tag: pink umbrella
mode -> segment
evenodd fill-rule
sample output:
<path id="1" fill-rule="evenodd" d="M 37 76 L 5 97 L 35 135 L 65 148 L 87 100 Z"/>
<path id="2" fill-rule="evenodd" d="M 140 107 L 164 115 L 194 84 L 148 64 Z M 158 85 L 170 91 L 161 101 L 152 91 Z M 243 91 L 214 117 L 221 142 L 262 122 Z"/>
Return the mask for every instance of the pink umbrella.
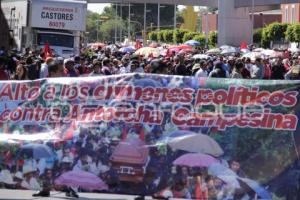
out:
<path id="1" fill-rule="evenodd" d="M 91 173 L 83 171 L 79 171 L 78 170 L 74 171 L 70 171 L 63 174 L 56 179 L 55 182 L 56 185 L 63 185 L 71 187 L 80 187 L 85 189 L 94 190 L 107 190 L 108 188 L 108 186 L 97 176 Z"/>
<path id="2" fill-rule="evenodd" d="M 176 159 L 173 163 L 175 165 L 193 167 L 207 167 L 215 163 L 219 163 L 219 161 L 213 157 L 212 156 L 200 153 L 189 153 L 184 155 L 183 155 Z"/>

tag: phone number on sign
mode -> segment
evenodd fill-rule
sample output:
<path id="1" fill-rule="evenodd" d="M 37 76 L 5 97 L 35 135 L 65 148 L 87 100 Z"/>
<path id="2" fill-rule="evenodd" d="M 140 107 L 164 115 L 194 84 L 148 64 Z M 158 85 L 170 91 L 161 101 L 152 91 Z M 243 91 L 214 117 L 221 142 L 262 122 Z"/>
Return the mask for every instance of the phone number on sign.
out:
<path id="1" fill-rule="evenodd" d="M 49 27 L 63 28 L 65 28 L 65 22 L 51 22 L 50 20 L 49 25 Z"/>

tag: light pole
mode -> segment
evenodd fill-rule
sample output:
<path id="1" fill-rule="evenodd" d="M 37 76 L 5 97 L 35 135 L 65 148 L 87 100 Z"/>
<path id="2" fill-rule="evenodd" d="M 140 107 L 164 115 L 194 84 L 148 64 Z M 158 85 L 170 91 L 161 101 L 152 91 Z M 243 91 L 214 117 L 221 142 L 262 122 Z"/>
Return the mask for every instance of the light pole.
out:
<path id="1" fill-rule="evenodd" d="M 160 28 L 160 3 L 158 3 L 158 11 L 157 22 L 157 26 L 158 28 L 157 29 L 159 32 Z"/>
<path id="2" fill-rule="evenodd" d="M 122 11 L 123 9 L 122 10 L 123 6 L 123 5 L 124 4 L 120 3 L 120 18 L 122 23 L 122 13 L 123 15 Z M 120 27 L 120 42 L 122 42 L 122 36 L 123 38 L 122 33 L 122 27 Z"/>
<path id="3" fill-rule="evenodd" d="M 252 27 L 251 28 L 251 40 L 250 38 L 251 44 L 253 44 L 253 40 L 254 28 L 254 3 L 255 5 L 254 1 L 256 0 L 252 0 L 252 6 L 251 10 L 252 14 L 251 12 L 252 15 L 251 20 Z"/>
<path id="4" fill-rule="evenodd" d="M 131 33 L 130 35 L 131 27 L 131 5 L 129 1 L 129 5 L 127 6 L 129 6 L 128 11 L 129 15 L 128 13 L 128 38 L 130 42 L 131 40 Z"/>
<path id="5" fill-rule="evenodd" d="M 177 22 L 176 17 L 177 19 L 176 12 L 177 5 L 175 3 L 174 8 L 174 30 L 175 30 L 177 26 L 176 27 Z"/>

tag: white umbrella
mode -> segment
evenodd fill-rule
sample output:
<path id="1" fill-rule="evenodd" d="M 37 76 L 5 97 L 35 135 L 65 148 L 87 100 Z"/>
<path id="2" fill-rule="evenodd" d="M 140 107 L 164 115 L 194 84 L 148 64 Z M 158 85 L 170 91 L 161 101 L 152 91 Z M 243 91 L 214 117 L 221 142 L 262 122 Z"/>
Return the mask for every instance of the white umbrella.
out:
<path id="1" fill-rule="evenodd" d="M 191 58 L 196 59 L 206 59 L 206 60 L 211 58 L 211 56 L 204 54 L 197 54 L 195 55 Z"/>
<path id="2" fill-rule="evenodd" d="M 169 146 L 173 149 L 183 150 L 185 151 L 197 153 L 202 153 L 211 155 L 217 157 L 221 156 L 224 153 L 219 144 L 212 138 L 210 136 L 198 133 L 199 134 L 193 134 L 185 136 L 180 137 L 176 137 L 172 139 L 171 139 L 167 142 Z"/>
<path id="3" fill-rule="evenodd" d="M 233 47 L 228 47 L 230 48 L 223 49 L 221 53 L 222 54 L 230 54 L 239 53 L 240 52 L 237 48 Z"/>

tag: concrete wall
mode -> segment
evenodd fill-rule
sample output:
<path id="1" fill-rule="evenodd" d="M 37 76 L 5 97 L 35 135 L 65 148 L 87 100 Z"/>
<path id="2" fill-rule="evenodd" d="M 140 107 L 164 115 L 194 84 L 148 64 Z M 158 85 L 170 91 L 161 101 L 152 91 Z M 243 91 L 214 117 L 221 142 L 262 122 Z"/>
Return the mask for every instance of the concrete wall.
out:
<path id="1" fill-rule="evenodd" d="M 6 48 L 4 49 L 9 49 L 9 46 L 13 46 L 13 40 L 10 36 L 9 31 L 9 25 L 7 23 L 2 10 L 1 7 L 1 0 L 0 1 L 0 28 L 1 26 L 0 31 L 0 47 L 4 46 Z"/>

